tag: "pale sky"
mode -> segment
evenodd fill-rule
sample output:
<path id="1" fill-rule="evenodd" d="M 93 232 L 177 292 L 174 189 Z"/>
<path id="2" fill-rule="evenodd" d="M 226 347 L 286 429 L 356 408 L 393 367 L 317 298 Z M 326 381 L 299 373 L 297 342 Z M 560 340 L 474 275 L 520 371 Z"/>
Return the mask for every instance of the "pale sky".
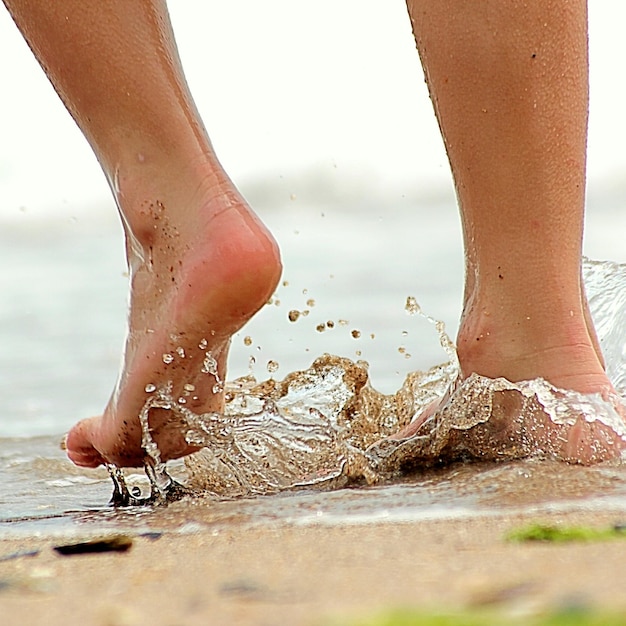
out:
<path id="1" fill-rule="evenodd" d="M 449 183 L 447 164 L 424 83 L 403 0 L 320 0 L 310 4 L 295 0 L 239 0 L 195 2 L 180 0 L 169 5 L 189 83 L 221 161 L 236 181 L 262 177 L 271 179 L 309 168 L 336 170 L 338 177 L 362 174 L 365 179 L 409 188 Z M 60 209 L 65 213 L 81 215 L 110 203 L 107 188 L 94 157 L 38 67 L 5 10 L 0 3 L 0 47 L 2 91 L 0 125 L 0 217 L 47 214 Z M 626 130 L 623 76 L 625 4 L 594 0 L 590 8 L 592 98 L 589 147 L 590 187 L 623 178 L 626 171 Z"/>

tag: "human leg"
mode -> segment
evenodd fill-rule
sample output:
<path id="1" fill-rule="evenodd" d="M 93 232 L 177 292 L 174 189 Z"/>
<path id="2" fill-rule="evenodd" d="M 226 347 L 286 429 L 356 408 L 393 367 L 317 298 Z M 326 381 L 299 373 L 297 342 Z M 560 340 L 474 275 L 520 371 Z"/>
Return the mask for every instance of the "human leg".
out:
<path id="1" fill-rule="evenodd" d="M 67 437 L 68 456 L 77 464 L 94 467 L 105 461 L 130 466 L 142 464 L 141 432 L 138 416 L 151 388 L 171 384 L 173 397 L 198 412 L 221 410 L 223 399 L 218 385 L 224 380 L 229 338 L 266 302 L 276 286 L 281 270 L 278 248 L 271 236 L 241 197 L 218 162 L 185 82 L 165 4 L 163 0 L 105 0 L 93 3 L 71 0 L 50 2 L 4 1 L 54 86 L 94 150 L 115 195 L 124 226 L 131 283 L 129 330 L 120 378 L 103 415 L 79 422 Z M 164 460 L 193 452 L 176 428 L 167 427 L 167 411 L 155 411 L 149 420 Z"/>
<path id="2" fill-rule="evenodd" d="M 541 377 L 558 387 L 585 393 L 611 393 L 612 387 L 605 372 L 581 283 L 581 252 L 583 224 L 588 93 L 587 22 L 586 1 L 538 0 L 531 2 L 489 0 L 478 3 L 461 0 L 408 0 L 408 7 L 420 55 L 453 172 L 462 219 L 466 261 L 466 281 L 463 312 L 457 342 L 462 377 L 475 373 L 492 378 L 503 377 L 515 382 Z"/>

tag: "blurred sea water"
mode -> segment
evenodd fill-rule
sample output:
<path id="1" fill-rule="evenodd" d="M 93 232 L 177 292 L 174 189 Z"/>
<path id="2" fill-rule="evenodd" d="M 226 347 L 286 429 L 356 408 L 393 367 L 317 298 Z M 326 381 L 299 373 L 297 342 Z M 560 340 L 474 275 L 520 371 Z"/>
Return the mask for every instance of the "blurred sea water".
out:
<path id="1" fill-rule="evenodd" d="M 408 371 L 423 370 L 447 359 L 431 321 L 405 312 L 406 297 L 414 297 L 426 314 L 443 321 L 453 338 L 461 304 L 463 269 L 460 229 L 452 189 L 443 188 L 419 189 L 410 197 L 354 176 L 342 184 L 312 175 L 278 182 L 252 182 L 242 185 L 243 192 L 276 235 L 282 250 L 285 274 L 272 301 L 233 339 L 229 379 L 251 373 L 260 381 L 274 376 L 278 381 L 293 371 L 305 369 L 323 352 L 369 362 L 372 386 L 389 394 L 399 389 Z M 56 512 L 104 503 L 109 487 L 106 475 L 73 469 L 57 446 L 63 433 L 78 419 L 101 411 L 113 386 L 124 340 L 127 292 L 122 237 L 112 204 L 107 211 L 97 210 L 88 218 L 51 217 L 40 221 L 27 216 L 4 221 L 0 230 L 0 391 L 4 416 L 0 422 L 0 461 L 5 477 L 0 493 L 5 519 L 31 515 L 39 509 Z M 585 251 L 589 257 L 626 262 L 624 238 L 626 231 L 625 190 L 608 186 L 590 195 Z M 61 495 L 52 505 L 49 498 L 52 487 Z M 295 323 L 289 320 L 290 311 L 301 312 Z"/>

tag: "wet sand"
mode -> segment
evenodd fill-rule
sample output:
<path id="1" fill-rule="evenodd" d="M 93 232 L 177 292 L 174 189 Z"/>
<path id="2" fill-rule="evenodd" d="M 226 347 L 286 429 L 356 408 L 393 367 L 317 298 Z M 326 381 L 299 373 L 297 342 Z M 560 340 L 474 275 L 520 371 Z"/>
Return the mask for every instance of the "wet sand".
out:
<path id="1" fill-rule="evenodd" d="M 503 612 L 536 611 L 574 605 L 625 610 L 626 539 L 559 544 L 513 543 L 506 539 L 508 532 L 531 523 L 607 527 L 624 522 L 624 511 L 572 511 L 565 513 L 497 513 L 453 519 L 392 522 L 303 525 L 285 522 L 257 525 L 244 523 L 207 527 L 201 521 L 211 515 L 209 503 L 172 507 L 159 523 L 163 534 L 134 536 L 132 548 L 125 552 L 60 557 L 52 548 L 69 538 L 0 539 L 0 559 L 21 551 L 39 550 L 39 554 L 0 561 L 0 612 L 2 624 L 85 624 L 126 626 L 147 624 L 296 625 L 351 624 L 350 620 L 397 607 L 456 610 L 471 607 L 493 607 Z"/>

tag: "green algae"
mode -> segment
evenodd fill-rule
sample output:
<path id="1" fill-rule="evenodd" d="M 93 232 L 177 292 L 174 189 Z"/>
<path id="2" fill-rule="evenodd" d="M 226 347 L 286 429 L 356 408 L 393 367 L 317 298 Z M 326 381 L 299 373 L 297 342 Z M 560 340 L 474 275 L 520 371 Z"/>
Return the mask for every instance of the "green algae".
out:
<path id="1" fill-rule="evenodd" d="M 514 542 L 536 542 L 555 543 L 578 542 L 590 542 L 611 540 L 621 538 L 626 538 L 626 527 L 619 525 L 607 528 L 597 528 L 582 526 L 560 526 L 537 524 L 533 524 L 529 526 L 514 530 L 507 535 L 508 540 Z"/>
<path id="2" fill-rule="evenodd" d="M 329 622 L 326 626 L 501 626 L 505 624 L 509 626 L 624 626 L 626 622 L 626 614 L 622 613 L 618 614 L 584 609 L 569 609 L 542 615 L 522 615 L 508 614 L 504 612 L 484 612 L 469 610 L 455 613 L 447 612 L 442 613 L 405 610 L 397 610 L 362 619 Z"/>

